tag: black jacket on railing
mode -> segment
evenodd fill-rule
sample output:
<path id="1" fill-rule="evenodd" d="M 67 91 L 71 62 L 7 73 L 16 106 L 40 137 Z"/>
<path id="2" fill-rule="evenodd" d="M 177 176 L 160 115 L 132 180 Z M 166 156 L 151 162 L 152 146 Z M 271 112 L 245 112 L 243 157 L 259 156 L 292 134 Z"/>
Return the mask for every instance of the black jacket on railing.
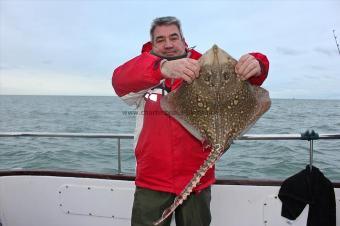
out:
<path id="1" fill-rule="evenodd" d="M 281 215 L 291 220 L 295 220 L 301 213 L 307 204 L 309 204 L 309 210 L 307 222 L 307 226 L 336 226 L 336 208 L 334 188 L 333 184 L 328 180 L 318 168 L 312 166 L 312 171 L 308 164 L 305 169 L 285 180 L 282 185 L 279 192 L 279 197 L 282 202 L 282 210 Z"/>

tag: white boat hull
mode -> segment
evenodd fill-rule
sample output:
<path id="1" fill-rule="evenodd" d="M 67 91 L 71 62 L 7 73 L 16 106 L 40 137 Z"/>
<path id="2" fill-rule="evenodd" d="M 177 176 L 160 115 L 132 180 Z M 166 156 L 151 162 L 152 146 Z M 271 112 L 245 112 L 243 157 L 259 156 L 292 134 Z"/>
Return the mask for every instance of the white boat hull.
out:
<path id="1" fill-rule="evenodd" d="M 130 226 L 130 219 L 134 190 L 134 181 L 129 180 L 106 178 L 89 178 L 83 177 L 41 174 L 33 175 L 0 175 L 0 221 L 3 226 L 104 226 Z M 212 200 L 211 204 L 212 216 L 211 226 L 282 226 L 290 225 L 305 226 L 308 213 L 308 205 L 296 221 L 290 221 L 281 216 L 281 202 L 277 197 L 280 185 L 252 185 L 248 183 L 247 185 L 224 184 L 212 185 Z M 335 188 L 337 209 L 337 226 L 340 226 L 340 187 Z"/>

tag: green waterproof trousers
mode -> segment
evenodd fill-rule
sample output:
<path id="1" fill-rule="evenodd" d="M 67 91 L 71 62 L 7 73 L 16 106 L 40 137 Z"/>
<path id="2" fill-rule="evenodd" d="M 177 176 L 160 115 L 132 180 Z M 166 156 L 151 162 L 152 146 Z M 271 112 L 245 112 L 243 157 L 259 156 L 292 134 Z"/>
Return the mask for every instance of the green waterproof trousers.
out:
<path id="1" fill-rule="evenodd" d="M 132 212 L 131 226 L 152 226 L 152 223 L 160 218 L 164 210 L 172 204 L 176 196 L 175 194 L 164 192 L 156 191 L 144 188 L 136 187 Z M 198 193 L 192 193 L 175 211 L 175 216 L 176 226 L 209 226 L 211 221 L 210 205 L 211 197 L 211 187 L 207 187 L 209 188 L 204 189 Z M 169 226 L 171 222 L 171 217 L 167 218 L 160 226 Z"/>

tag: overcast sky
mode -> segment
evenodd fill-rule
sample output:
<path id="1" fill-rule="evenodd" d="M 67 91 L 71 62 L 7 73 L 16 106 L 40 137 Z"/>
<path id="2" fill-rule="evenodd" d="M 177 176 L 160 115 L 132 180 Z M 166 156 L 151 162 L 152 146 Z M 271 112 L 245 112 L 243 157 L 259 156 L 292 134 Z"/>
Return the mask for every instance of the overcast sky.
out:
<path id="1" fill-rule="evenodd" d="M 140 53 L 143 43 L 149 41 L 149 29 L 151 21 L 156 17 L 169 15 L 178 17 L 182 22 L 184 35 L 189 46 L 196 46 L 196 50 L 203 53 L 215 43 L 228 52 L 237 59 L 245 53 L 256 51 L 264 53 L 270 60 L 270 75 L 264 84 L 273 98 L 315 98 L 340 99 L 340 56 L 333 35 L 333 28 L 340 42 L 340 0 L 295 0 L 287 1 L 281 0 L 245 1 L 151 1 L 67 0 L 0 0 L 0 94 L 63 95 L 115 95 L 111 85 L 112 70 L 116 67 Z"/>

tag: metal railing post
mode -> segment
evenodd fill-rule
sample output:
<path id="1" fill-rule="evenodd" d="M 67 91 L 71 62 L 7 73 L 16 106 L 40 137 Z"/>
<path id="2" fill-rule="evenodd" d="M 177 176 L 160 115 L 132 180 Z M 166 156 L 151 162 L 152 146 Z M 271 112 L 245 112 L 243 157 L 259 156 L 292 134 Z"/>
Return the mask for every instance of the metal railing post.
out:
<path id="1" fill-rule="evenodd" d="M 313 150 L 314 152 L 313 147 L 313 140 L 310 140 L 309 143 L 310 143 L 309 154 L 310 160 L 309 158 L 309 163 L 310 171 L 312 171 L 313 161 Z"/>
<path id="2" fill-rule="evenodd" d="M 117 140 L 118 142 L 118 146 L 117 144 L 118 148 L 117 146 L 118 152 L 118 174 L 121 174 L 121 149 L 120 151 L 121 147 L 120 138 L 118 138 Z"/>

